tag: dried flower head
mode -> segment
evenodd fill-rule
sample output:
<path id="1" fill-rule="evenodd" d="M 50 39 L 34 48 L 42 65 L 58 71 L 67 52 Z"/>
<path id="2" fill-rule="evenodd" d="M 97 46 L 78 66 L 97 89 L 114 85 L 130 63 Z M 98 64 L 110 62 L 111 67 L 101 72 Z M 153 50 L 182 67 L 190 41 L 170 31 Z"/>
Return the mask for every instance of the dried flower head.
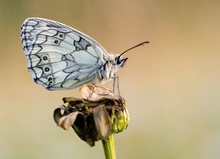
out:
<path id="1" fill-rule="evenodd" d="M 114 95 L 111 91 L 106 88 L 92 84 L 93 85 L 84 85 L 80 88 L 80 92 L 83 97 L 82 99 L 71 97 L 67 97 L 63 98 L 64 103 L 68 106 L 63 105 L 58 108 L 54 110 L 54 119 L 58 126 L 59 126 L 66 130 L 70 127 L 72 127 L 76 133 L 80 138 L 86 142 L 91 146 L 95 146 L 95 141 L 102 140 L 107 140 L 111 134 L 118 133 L 126 129 L 128 125 L 129 121 L 129 115 L 127 110 L 125 106 L 125 100 L 121 97 L 117 95 Z"/>

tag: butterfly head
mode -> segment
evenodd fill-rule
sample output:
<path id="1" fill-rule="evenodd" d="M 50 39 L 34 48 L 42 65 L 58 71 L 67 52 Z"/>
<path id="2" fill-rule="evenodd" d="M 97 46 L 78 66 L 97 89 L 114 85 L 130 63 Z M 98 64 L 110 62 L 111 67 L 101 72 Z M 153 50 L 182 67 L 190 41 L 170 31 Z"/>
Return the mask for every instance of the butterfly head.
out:
<path id="1" fill-rule="evenodd" d="M 119 56 L 118 54 L 115 58 L 116 65 L 120 68 L 123 67 L 128 58 L 122 58 L 121 53 Z"/>

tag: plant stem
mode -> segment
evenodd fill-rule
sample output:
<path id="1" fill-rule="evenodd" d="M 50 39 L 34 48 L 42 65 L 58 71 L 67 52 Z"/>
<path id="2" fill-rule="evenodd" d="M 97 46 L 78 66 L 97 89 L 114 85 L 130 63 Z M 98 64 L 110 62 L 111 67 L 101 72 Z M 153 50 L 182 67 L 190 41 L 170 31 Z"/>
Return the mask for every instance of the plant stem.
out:
<path id="1" fill-rule="evenodd" d="M 108 140 L 102 140 L 103 150 L 104 148 L 105 158 L 108 159 L 116 159 L 116 156 L 114 142 L 114 134 L 112 134 L 110 135 Z"/>

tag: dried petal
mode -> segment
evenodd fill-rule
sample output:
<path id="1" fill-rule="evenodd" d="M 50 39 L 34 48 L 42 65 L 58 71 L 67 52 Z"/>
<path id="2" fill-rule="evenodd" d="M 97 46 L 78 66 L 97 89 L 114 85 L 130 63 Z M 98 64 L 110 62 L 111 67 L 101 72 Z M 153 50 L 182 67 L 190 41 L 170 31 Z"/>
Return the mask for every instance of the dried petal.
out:
<path id="1" fill-rule="evenodd" d="M 107 111 L 106 110 L 105 106 L 103 105 L 100 106 L 93 109 L 93 115 L 95 123 L 96 128 L 98 133 L 97 135 L 97 139 L 105 140 L 108 139 L 108 138 L 111 133 L 111 122 Z"/>
<path id="2" fill-rule="evenodd" d="M 58 123 L 58 126 L 62 127 L 65 131 L 66 130 L 73 125 L 77 117 L 77 115 L 81 112 L 74 112 L 66 116 L 64 116 L 61 118 L 60 119 Z"/>
<path id="3" fill-rule="evenodd" d="M 86 99 L 90 101 L 97 101 L 103 99 L 115 99 L 119 97 L 117 96 L 116 96 L 108 89 L 104 87 L 99 86 L 95 86 L 94 84 L 92 85 L 84 85 L 80 88 L 80 92 L 84 99 Z"/>

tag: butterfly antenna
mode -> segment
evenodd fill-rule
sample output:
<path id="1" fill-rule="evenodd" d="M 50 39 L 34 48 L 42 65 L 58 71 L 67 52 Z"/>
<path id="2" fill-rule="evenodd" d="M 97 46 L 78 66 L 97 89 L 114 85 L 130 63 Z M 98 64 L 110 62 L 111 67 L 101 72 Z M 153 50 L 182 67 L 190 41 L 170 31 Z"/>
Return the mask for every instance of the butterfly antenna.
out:
<path id="1" fill-rule="evenodd" d="M 145 44 L 148 43 L 149 43 L 149 41 L 146 41 L 142 42 L 126 50 L 119 55 L 121 56 L 127 52 L 135 48 Z"/>

